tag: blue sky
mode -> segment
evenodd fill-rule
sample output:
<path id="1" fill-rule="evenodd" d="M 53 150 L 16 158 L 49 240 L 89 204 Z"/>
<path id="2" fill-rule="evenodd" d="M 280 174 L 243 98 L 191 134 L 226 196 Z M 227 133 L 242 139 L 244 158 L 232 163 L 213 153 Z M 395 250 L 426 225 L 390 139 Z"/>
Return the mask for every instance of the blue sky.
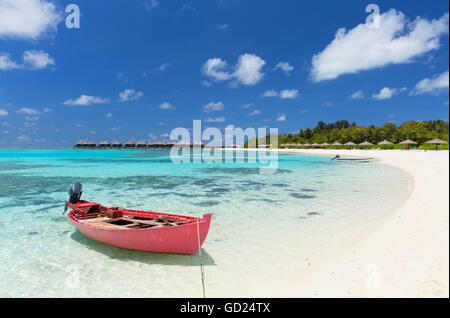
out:
<path id="1" fill-rule="evenodd" d="M 164 140 L 174 127 L 192 127 L 192 119 L 202 119 L 204 126 L 223 128 L 232 125 L 239 127 L 277 127 L 281 133 L 293 132 L 301 128 L 314 127 L 319 120 L 329 122 L 344 119 L 363 125 L 380 125 L 388 121 L 399 123 L 410 120 L 448 119 L 449 81 L 448 1 L 433 1 L 433 5 L 423 1 L 375 1 L 380 10 L 379 28 L 368 28 L 366 6 L 371 2 L 355 1 L 314 1 L 307 4 L 299 1 L 227 0 L 192 1 L 146 0 L 100 1 L 0 0 L 0 147 L 68 147 L 78 140 Z M 70 3 L 78 4 L 81 12 L 80 28 L 67 29 L 65 8 Z"/>

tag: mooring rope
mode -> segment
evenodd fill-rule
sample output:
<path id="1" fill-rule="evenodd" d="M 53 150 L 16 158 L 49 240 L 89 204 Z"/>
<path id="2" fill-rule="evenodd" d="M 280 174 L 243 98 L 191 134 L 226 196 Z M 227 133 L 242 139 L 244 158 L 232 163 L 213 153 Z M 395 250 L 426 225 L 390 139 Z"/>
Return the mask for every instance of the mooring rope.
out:
<path id="1" fill-rule="evenodd" d="M 199 226 L 199 222 L 197 219 L 197 234 L 198 238 L 199 254 L 200 265 L 202 281 L 203 294 L 203 298 L 206 298 L 205 293 L 204 275 L 203 267 L 202 262 L 201 245 L 200 241 Z"/>

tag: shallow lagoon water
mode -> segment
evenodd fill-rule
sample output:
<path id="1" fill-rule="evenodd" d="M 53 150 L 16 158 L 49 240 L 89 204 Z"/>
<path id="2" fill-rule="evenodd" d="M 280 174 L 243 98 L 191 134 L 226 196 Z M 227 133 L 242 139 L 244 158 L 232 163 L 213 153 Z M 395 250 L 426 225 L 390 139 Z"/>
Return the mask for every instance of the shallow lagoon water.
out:
<path id="1" fill-rule="evenodd" d="M 376 162 L 367 163 L 330 161 L 330 157 L 283 154 L 278 155 L 278 171 L 273 174 L 260 174 L 260 163 L 173 163 L 167 150 L 122 151 L 74 150 L 0 150 L 0 254 L 2 261 L 0 268 L 0 297 L 26 296 L 83 297 L 200 297 L 202 293 L 198 255 L 188 256 L 146 253 L 119 249 L 96 242 L 83 236 L 61 215 L 69 186 L 77 181 L 83 183 L 83 198 L 106 205 L 197 216 L 207 212 L 214 213 L 211 228 L 202 250 L 207 296 L 272 296 L 304 270 L 305 258 L 309 262 L 334 255 L 341 248 L 358 240 L 385 219 L 407 199 L 412 185 L 411 177 L 402 170 Z M 238 151 L 234 156 L 240 158 L 245 155 Z"/>

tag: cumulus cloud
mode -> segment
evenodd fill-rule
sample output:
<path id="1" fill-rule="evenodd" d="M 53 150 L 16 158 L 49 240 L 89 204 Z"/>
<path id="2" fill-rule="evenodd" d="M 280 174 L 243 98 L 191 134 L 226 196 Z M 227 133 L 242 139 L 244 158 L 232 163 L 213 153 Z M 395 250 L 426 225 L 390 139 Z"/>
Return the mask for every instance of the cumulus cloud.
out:
<path id="1" fill-rule="evenodd" d="M 335 38 L 323 51 L 313 56 L 311 75 L 315 82 L 334 79 L 344 74 L 355 73 L 385 66 L 391 64 L 410 63 L 415 58 L 440 46 L 439 38 L 448 32 L 448 13 L 440 18 L 431 21 L 418 17 L 413 21 L 409 21 L 402 12 L 392 9 L 380 15 L 380 28 L 369 28 L 365 24 L 361 24 L 348 31 L 344 28 L 340 28 L 336 33 Z"/>
<path id="2" fill-rule="evenodd" d="M 407 89 L 405 88 L 398 89 L 396 88 L 383 87 L 380 91 L 379 93 L 375 94 L 372 95 L 373 98 L 376 99 L 380 100 L 389 99 L 394 95 L 402 91 L 404 91 Z"/>
<path id="3" fill-rule="evenodd" d="M 253 111 L 248 115 L 252 116 L 260 114 L 261 112 L 261 111 L 257 109 Z"/>
<path id="4" fill-rule="evenodd" d="M 5 53 L 0 53 L 0 70 L 7 70 L 20 68 L 21 66 L 16 63 L 17 62 L 12 61 L 9 54 Z"/>
<path id="5" fill-rule="evenodd" d="M 42 113 L 34 109 L 25 107 L 23 108 L 22 108 L 16 111 L 16 112 L 20 114 L 33 115 L 39 115 Z"/>
<path id="6" fill-rule="evenodd" d="M 45 35 L 51 35 L 56 32 L 58 23 L 62 21 L 63 18 L 61 12 L 58 11 L 54 4 L 46 0 L 2 0 L 0 3 L 0 38 L 16 38 L 36 40 Z"/>
<path id="7" fill-rule="evenodd" d="M 204 121 L 205 122 L 223 122 L 227 119 L 224 117 L 219 117 L 215 118 L 207 117 L 209 118 L 205 118 Z"/>
<path id="8" fill-rule="evenodd" d="M 275 69 L 278 70 L 278 69 L 283 71 L 286 75 L 290 75 L 290 74 L 294 69 L 293 65 L 292 67 L 288 62 L 280 62 L 276 65 Z"/>
<path id="9" fill-rule="evenodd" d="M 277 91 L 273 90 L 269 90 L 265 92 L 260 96 L 262 97 L 279 97 L 283 99 L 294 99 L 298 97 L 299 93 L 299 91 L 295 89 L 290 90 L 286 89 L 287 90 L 282 90 L 278 93 Z"/>
<path id="10" fill-rule="evenodd" d="M 203 66 L 202 70 L 205 75 L 216 81 L 225 81 L 233 79 L 234 81 L 233 85 L 241 84 L 249 86 L 254 85 L 261 81 L 264 74 L 262 70 L 266 62 L 258 56 L 251 54 L 244 54 L 239 56 L 237 64 L 231 70 L 228 66 L 227 62 L 219 58 L 212 58 L 207 60 Z"/>
<path id="11" fill-rule="evenodd" d="M 161 109 L 165 110 L 170 109 L 174 109 L 175 107 L 169 102 L 164 102 L 160 104 L 159 107 Z"/>
<path id="12" fill-rule="evenodd" d="M 54 65 L 55 63 L 53 58 L 47 53 L 41 50 L 39 51 L 33 50 L 29 50 L 31 51 L 25 51 L 23 55 L 23 61 L 25 65 L 31 69 L 42 69 L 48 66 L 49 65 Z"/>
<path id="13" fill-rule="evenodd" d="M 285 99 L 294 99 L 298 97 L 298 90 L 294 89 L 290 90 L 282 90 L 280 93 L 280 98 Z"/>
<path id="14" fill-rule="evenodd" d="M 11 59 L 10 54 L 4 53 L 0 53 L 0 70 L 22 69 L 35 70 L 41 69 L 45 68 L 50 65 L 54 65 L 55 63 L 54 59 L 47 53 L 41 50 L 37 51 L 37 50 L 24 51 L 22 59 L 23 59 L 22 63 L 17 63 Z"/>
<path id="15" fill-rule="evenodd" d="M 278 96 L 278 92 L 274 90 L 269 90 L 265 92 L 260 96 L 263 97 L 276 97 Z"/>
<path id="16" fill-rule="evenodd" d="M 414 89 L 409 93 L 412 95 L 424 94 L 427 93 L 436 94 L 444 90 L 449 90 L 449 72 L 448 70 L 440 74 L 436 75 L 431 78 L 425 78 L 417 83 Z"/>
<path id="17" fill-rule="evenodd" d="M 276 121 L 281 122 L 286 121 L 286 116 L 284 115 L 279 116 L 276 120 Z"/>
<path id="18" fill-rule="evenodd" d="M 64 105 L 75 106 L 89 106 L 93 104 L 101 104 L 108 103 L 110 99 L 106 98 L 96 97 L 82 94 L 79 98 L 74 99 L 70 99 L 63 102 Z"/>
<path id="19" fill-rule="evenodd" d="M 364 94 L 362 90 L 359 90 L 357 91 L 352 94 L 351 93 L 350 99 L 364 99 Z"/>
<path id="20" fill-rule="evenodd" d="M 223 102 L 220 101 L 215 103 L 213 102 L 211 102 L 204 106 L 203 109 L 204 113 L 205 112 L 222 111 L 224 109 L 224 105 Z"/>
<path id="21" fill-rule="evenodd" d="M 127 89 L 120 93 L 119 94 L 119 102 L 133 101 L 138 99 L 144 95 L 143 92 L 137 91 L 136 91 L 133 89 Z"/>
<path id="22" fill-rule="evenodd" d="M 4 109 L 0 109 L 0 116 L 7 116 L 8 115 L 8 111 Z"/>

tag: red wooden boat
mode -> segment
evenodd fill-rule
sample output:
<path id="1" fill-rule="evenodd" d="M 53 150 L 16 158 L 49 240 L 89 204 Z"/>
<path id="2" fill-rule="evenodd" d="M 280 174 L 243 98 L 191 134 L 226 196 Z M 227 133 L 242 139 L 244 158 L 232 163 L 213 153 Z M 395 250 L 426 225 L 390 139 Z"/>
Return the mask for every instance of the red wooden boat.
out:
<path id="1" fill-rule="evenodd" d="M 90 238 L 103 243 L 121 248 L 140 251 L 194 255 L 204 242 L 209 230 L 211 219 L 211 214 L 204 214 L 202 218 L 144 211 L 121 209 L 117 207 L 105 207 L 98 203 L 79 200 L 81 193 L 81 184 L 78 199 L 74 199 L 72 192 L 70 201 L 66 201 L 66 207 L 71 209 L 68 215 L 70 220 L 80 232 Z"/>

